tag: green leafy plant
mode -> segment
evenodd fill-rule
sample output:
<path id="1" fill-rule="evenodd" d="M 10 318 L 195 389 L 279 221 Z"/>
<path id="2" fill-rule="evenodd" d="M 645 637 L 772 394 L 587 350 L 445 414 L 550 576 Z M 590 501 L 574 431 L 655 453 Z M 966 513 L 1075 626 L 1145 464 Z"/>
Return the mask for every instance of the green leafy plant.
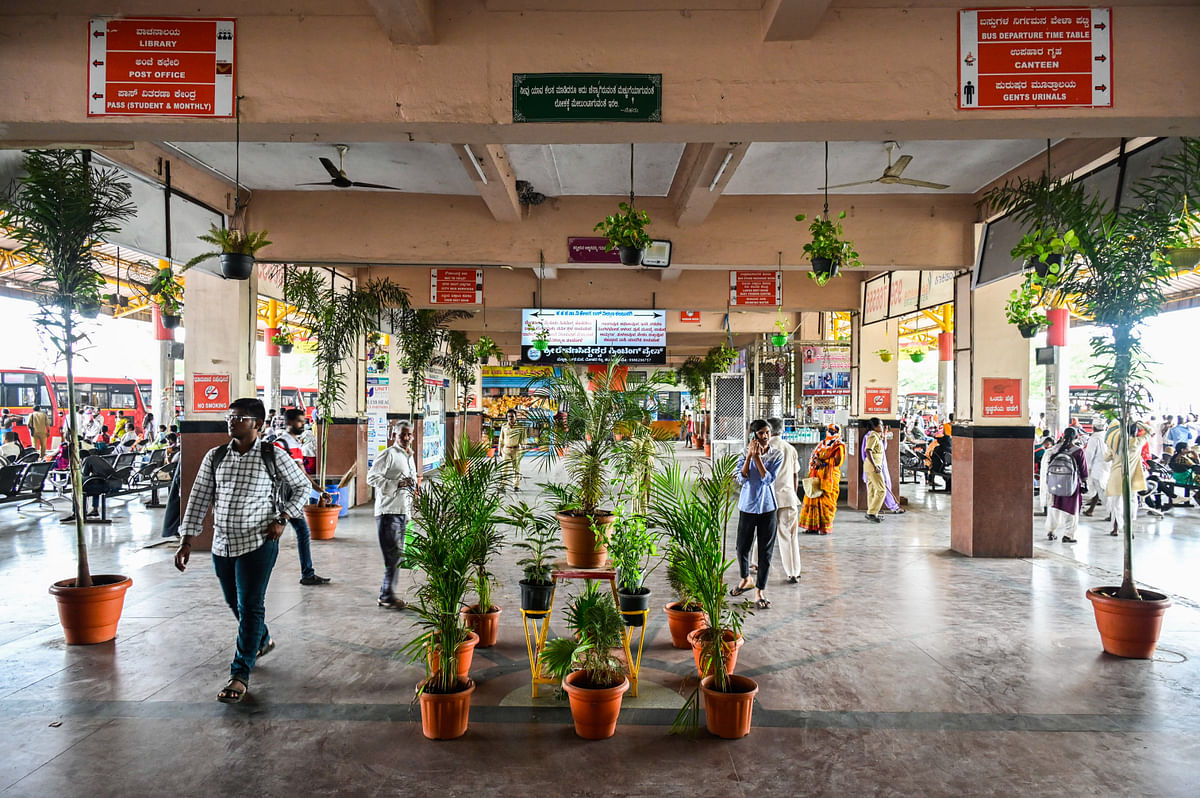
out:
<path id="1" fill-rule="evenodd" d="M 893 359 L 894 355 L 893 351 L 888 348 L 882 348 L 873 352 L 876 355 L 880 358 L 882 362 L 889 362 Z"/>
<path id="2" fill-rule="evenodd" d="M 474 314 L 463 310 L 417 309 L 405 306 L 394 312 L 391 320 L 396 339 L 397 354 L 401 367 L 408 371 L 409 421 L 413 420 L 419 407 L 419 401 L 425 390 L 425 376 L 430 366 L 437 361 L 442 344 L 448 332 L 446 325 L 452 321 L 471 318 Z"/>
<path id="3" fill-rule="evenodd" d="M 1054 229 L 1040 228 L 1025 234 L 1015 247 L 1010 252 L 1014 259 L 1025 262 L 1028 268 L 1039 268 L 1038 274 L 1041 279 L 1051 282 L 1057 279 L 1063 268 L 1063 262 L 1079 244 L 1078 238 L 1072 230 L 1067 230 L 1060 234 Z"/>
<path id="4" fill-rule="evenodd" d="M 183 288 L 178 281 L 170 265 L 158 270 L 147 286 L 147 292 L 150 299 L 159 309 L 162 315 L 181 316 L 182 306 Z"/>
<path id="5" fill-rule="evenodd" d="M 1043 298 L 1042 282 L 1034 273 L 1030 272 L 1024 276 L 1021 286 L 1011 292 L 1005 307 L 1005 315 L 1008 323 L 1020 327 L 1024 336 L 1031 337 L 1034 332 L 1046 326 L 1047 322 L 1046 316 L 1036 310 L 1042 304 Z"/>
<path id="6" fill-rule="evenodd" d="M 385 278 L 374 278 L 357 286 L 349 284 L 337 289 L 328 273 L 305 267 L 288 267 L 285 271 L 284 300 L 295 306 L 315 341 L 315 357 L 318 380 L 317 404 L 322 432 L 318 460 L 319 485 L 323 491 L 326 485 L 329 433 L 328 425 L 346 392 L 346 354 L 355 352 L 366 334 L 372 330 L 383 313 L 396 308 L 406 309 L 410 306 L 406 290 Z M 328 504 L 333 497 L 323 492 L 321 502 Z"/>
<path id="7" fill-rule="evenodd" d="M 823 258 L 829 260 L 834 265 L 849 268 L 861 266 L 858 253 L 853 247 L 852 243 L 844 239 L 844 233 L 841 222 L 847 215 L 843 210 L 833 221 L 824 216 L 815 216 L 809 225 L 810 241 L 803 245 L 803 251 L 812 259 Z M 826 284 L 832 275 L 814 272 L 809 272 L 809 277 L 822 286 Z M 798 214 L 795 218 L 799 223 L 807 219 L 806 214 Z"/>
<path id="8" fill-rule="evenodd" d="M 586 672 L 585 683 L 580 686 L 601 689 L 620 685 L 625 679 L 625 664 L 611 652 L 622 645 L 623 622 L 610 592 L 600 590 L 595 580 L 588 580 L 584 591 L 568 600 L 565 615 L 567 628 L 574 633 L 574 637 L 556 638 L 546 643 L 540 661 L 547 672 L 561 681 L 575 669 Z"/>
<path id="9" fill-rule="evenodd" d="M 501 502 L 505 486 L 511 482 L 511 462 L 489 458 L 489 446 L 484 442 L 471 441 L 465 431 L 450 446 L 442 472 L 442 480 L 455 493 L 470 541 L 470 557 L 472 569 L 472 581 L 478 597 L 476 607 L 479 613 L 489 612 L 495 607 L 492 597 L 496 582 L 495 575 L 490 569 L 491 562 L 503 547 L 505 539 L 499 525 L 506 520 L 501 513 Z"/>
<path id="10" fill-rule="evenodd" d="M 627 513 L 623 504 L 616 506 L 616 518 L 608 537 L 608 552 L 611 564 L 616 568 L 618 575 L 618 588 L 629 593 L 637 592 L 642 588 L 645 577 L 656 568 L 660 560 L 651 565 L 651 559 L 658 554 L 658 542 L 660 535 L 656 530 L 649 528 L 643 516 Z"/>
<path id="11" fill-rule="evenodd" d="M 294 345 L 294 337 L 292 332 L 285 326 L 281 326 L 278 331 L 271 338 L 271 342 L 277 346 L 285 346 Z"/>
<path id="12" fill-rule="evenodd" d="M 618 206 L 619 213 L 606 216 L 604 220 L 594 225 L 594 231 L 600 233 L 609 240 L 604 251 L 611 251 L 619 246 L 623 246 L 644 249 L 651 245 L 652 240 L 644 228 L 650 224 L 650 217 L 646 211 L 634 208 L 630 203 L 620 202 Z"/>
<path id="13" fill-rule="evenodd" d="M 508 506 L 504 522 L 521 531 L 523 538 L 512 545 L 527 552 L 527 556 L 518 559 L 517 563 L 523 570 L 523 578 L 528 584 L 545 586 L 552 583 L 553 562 L 552 558 L 554 553 L 565 550 L 563 546 L 558 543 L 557 522 L 552 514 L 539 512 L 523 501 Z"/>
<path id="14" fill-rule="evenodd" d="M 465 415 L 469 406 L 475 382 L 476 368 L 478 358 L 476 345 L 472 344 L 464 332 L 457 330 L 451 330 L 447 332 L 445 351 L 435 356 L 433 363 L 443 368 L 454 381 L 460 411 Z"/>
<path id="15" fill-rule="evenodd" d="M 490 358 L 494 357 L 499 361 L 503 361 L 504 353 L 497 344 L 490 336 L 481 335 L 475 344 L 475 356 L 480 362 L 485 364 Z"/>
<path id="16" fill-rule="evenodd" d="M 208 233 L 198 236 L 199 240 L 215 246 L 216 250 L 197 255 L 191 259 L 181 268 L 183 272 L 206 260 L 217 258 L 224 254 L 235 254 L 255 256 L 258 251 L 272 243 L 267 237 L 267 231 L 246 231 L 218 227 L 213 225 Z"/>
<path id="17" fill-rule="evenodd" d="M 1095 325 L 1107 327 L 1112 335 L 1092 338 L 1092 354 L 1099 364 L 1091 373 L 1101 386 L 1101 402 L 1115 410 L 1122 430 L 1128 430 L 1134 411 L 1148 406 L 1150 379 L 1147 354 L 1141 343 L 1139 328 L 1143 321 L 1161 311 L 1165 283 L 1175 272 L 1170 263 L 1170 252 L 1188 246 L 1200 220 L 1195 208 L 1195 198 L 1200 192 L 1200 139 L 1181 138 L 1178 151 L 1163 158 L 1148 175 L 1130 186 L 1116 208 L 1107 197 L 1092 191 L 1078 181 L 1057 183 L 1045 175 L 1039 180 L 1010 182 L 987 193 L 983 200 L 994 210 L 1010 212 L 1017 220 L 1037 228 L 1073 231 L 1076 241 L 1074 255 L 1052 286 L 1047 286 L 1049 307 L 1064 305 L 1069 300 L 1081 315 L 1092 317 Z M 1126 478 L 1121 486 L 1125 506 L 1122 584 L 1117 594 L 1122 599 L 1140 599 L 1133 573 L 1130 481 Z M 1128 436 L 1121 433 L 1119 461 L 1128 464 Z"/>
<path id="18" fill-rule="evenodd" d="M 93 169 L 82 153 L 73 150 L 27 151 L 22 165 L 24 174 L 8 187 L 0 201 L 8 236 L 18 243 L 18 251 L 28 253 L 43 269 L 35 282 L 40 308 L 36 323 L 64 359 L 66 374 L 67 418 L 78 419 L 73 361 L 79 345 L 88 339 L 74 314 L 99 307 L 99 290 L 104 281 L 96 266 L 98 251 L 106 236 L 120 230 L 120 222 L 136 215 L 129 184 L 114 169 Z M 78 430 L 71 426 L 67 432 L 77 552 L 76 587 L 92 587 L 84 528 L 82 477 Z"/>

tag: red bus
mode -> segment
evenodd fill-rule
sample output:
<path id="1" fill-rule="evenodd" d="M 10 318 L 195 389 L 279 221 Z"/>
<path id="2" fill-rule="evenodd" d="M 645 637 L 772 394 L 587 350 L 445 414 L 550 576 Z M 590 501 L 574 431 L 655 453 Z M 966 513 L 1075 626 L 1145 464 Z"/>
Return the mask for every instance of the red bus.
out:
<path id="1" fill-rule="evenodd" d="M 13 369 L 0 369 L 0 408 L 15 416 L 26 419 L 25 423 L 14 426 L 23 446 L 28 447 L 32 445 L 27 419 L 35 406 L 40 406 L 50 416 L 51 424 L 49 447 L 58 447 L 62 435 L 61 422 L 66 410 L 60 407 L 50 378 L 42 372 L 34 369 L 17 368 Z"/>
<path id="2" fill-rule="evenodd" d="M 133 379 L 122 377 L 103 377 L 79 376 L 75 379 L 76 400 L 77 407 L 91 406 L 100 410 L 103 418 L 102 423 L 108 426 L 110 433 L 115 431 L 117 420 L 122 414 L 129 416 L 136 429 L 141 430 L 146 410 L 138 385 Z M 64 411 L 67 404 L 65 376 L 55 375 L 52 379 L 58 407 Z"/>
<path id="3" fill-rule="evenodd" d="M 155 404 L 152 393 L 152 380 L 141 378 L 135 380 L 142 397 L 143 404 L 149 411 L 154 412 Z M 176 379 L 174 387 L 174 408 L 176 416 L 183 410 L 184 400 L 184 383 L 183 379 Z M 159 420 L 160 424 L 168 425 L 175 423 L 174 418 L 170 420 Z"/>

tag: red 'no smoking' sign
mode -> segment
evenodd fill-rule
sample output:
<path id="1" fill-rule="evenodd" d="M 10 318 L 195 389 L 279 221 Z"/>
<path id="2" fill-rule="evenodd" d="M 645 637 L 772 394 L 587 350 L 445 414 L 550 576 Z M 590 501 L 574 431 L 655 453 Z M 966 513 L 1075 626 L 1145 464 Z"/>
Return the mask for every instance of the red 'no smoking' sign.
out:
<path id="1" fill-rule="evenodd" d="M 228 408 L 230 401 L 230 374 L 192 374 L 193 413 L 210 413 L 223 412 Z"/>

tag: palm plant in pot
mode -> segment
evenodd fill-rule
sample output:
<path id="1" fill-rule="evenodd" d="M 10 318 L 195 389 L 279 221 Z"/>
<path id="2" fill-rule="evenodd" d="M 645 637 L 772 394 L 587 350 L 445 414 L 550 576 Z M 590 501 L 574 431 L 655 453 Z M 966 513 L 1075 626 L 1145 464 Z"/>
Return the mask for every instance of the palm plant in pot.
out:
<path id="1" fill-rule="evenodd" d="M 650 223 L 648 212 L 634 208 L 631 202 L 619 202 L 617 214 L 607 215 L 605 219 L 595 225 L 594 231 L 600 233 L 608 239 L 605 250 L 610 253 L 614 248 L 619 251 L 620 260 L 623 265 L 635 266 L 641 264 L 645 249 L 653 242 L 645 229 Z"/>
<path id="2" fill-rule="evenodd" d="M 272 243 L 267 237 L 267 231 L 248 231 L 226 228 L 219 228 L 213 225 L 208 233 L 198 236 L 199 240 L 217 247 L 214 251 L 203 253 L 189 260 L 183 267 L 184 272 L 206 260 L 218 258 L 221 264 L 222 276 L 228 279 L 247 280 L 254 269 L 256 252 Z"/>
<path id="3" fill-rule="evenodd" d="M 688 478 L 680 468 L 668 468 L 655 475 L 651 505 L 651 521 L 671 537 L 673 574 L 684 592 L 701 606 L 708 625 L 688 635 L 702 680 L 677 717 L 674 730 L 698 729 L 698 714 L 702 695 L 709 731 L 724 738 L 740 738 L 749 732 L 752 705 L 759 686 L 750 678 L 733 675 L 744 619 L 750 611 L 748 602 L 732 603 L 723 579 L 733 561 L 725 558 L 725 531 L 736 503 L 736 483 L 734 474 L 739 462 L 735 454 L 719 458 L 709 474 Z"/>
<path id="4" fill-rule="evenodd" d="M 87 337 L 75 315 L 99 304 L 99 288 L 104 280 L 95 267 L 98 245 L 136 213 L 129 184 L 122 180 L 116 170 L 93 169 L 85 155 L 75 151 L 28 151 L 23 164 L 24 176 L 18 177 L 0 199 L 8 236 L 17 241 L 20 251 L 28 252 L 44 271 L 35 282 L 40 307 L 36 322 L 64 360 L 66 373 L 67 419 L 77 419 L 74 361 L 77 347 Z M 79 438 L 80 430 L 69 427 L 67 431 L 77 558 L 76 577 L 54 583 L 49 590 L 58 600 L 60 617 L 68 644 L 105 642 L 115 637 L 126 591 L 133 581 L 122 575 L 91 575 L 84 531 L 84 513 Z"/>
<path id="5" fill-rule="evenodd" d="M 158 307 L 163 328 L 170 329 L 177 328 L 181 322 L 183 288 L 179 283 L 172 269 L 169 265 L 158 270 L 147 287 L 147 292 L 151 301 Z"/>
<path id="6" fill-rule="evenodd" d="M 417 589 L 417 601 L 411 605 L 422 633 L 403 647 L 402 652 L 426 664 L 426 678 L 416 687 L 421 709 L 423 734 L 430 739 L 454 739 L 466 732 L 471 696 L 476 687 L 469 677 L 470 661 L 478 636 L 468 630 L 460 613 L 470 581 L 474 548 L 469 519 L 462 511 L 465 497 L 460 488 L 436 478 L 427 482 L 414 498 L 413 511 L 415 524 L 406 551 L 406 564 L 425 573 L 425 582 Z"/>
<path id="7" fill-rule="evenodd" d="M 438 359 L 439 351 L 448 332 L 446 326 L 449 322 L 473 317 L 469 311 L 460 310 L 416 309 L 404 305 L 391 315 L 392 326 L 395 333 L 397 353 L 401 367 L 407 370 L 407 383 L 409 406 L 409 421 L 414 420 L 425 390 L 425 376 L 428 370 Z"/>
<path id="8" fill-rule="evenodd" d="M 562 680 L 562 688 L 568 696 L 576 732 L 583 739 L 605 739 L 614 735 L 623 695 L 630 687 L 623 662 L 611 652 L 622 645 L 622 620 L 610 593 L 599 590 L 597 581 L 588 579 L 584 592 L 568 599 L 566 611 L 566 623 L 573 636 L 551 640 L 544 647 L 540 661 L 549 674 Z"/>
<path id="9" fill-rule="evenodd" d="M 337 494 L 328 491 L 327 475 L 330 424 L 346 393 L 347 355 L 354 353 L 365 335 L 372 330 L 379 317 L 390 308 L 408 308 L 408 294 L 403 288 L 384 278 L 375 278 L 357 285 L 349 284 L 337 289 L 333 275 L 315 269 L 290 267 L 283 282 L 285 300 L 297 308 L 315 341 L 315 362 L 318 379 L 317 405 L 321 433 L 317 469 L 321 491 L 317 504 L 306 505 L 305 513 L 314 538 L 327 539 L 334 536 L 339 509 L 336 503 Z"/>
<path id="10" fill-rule="evenodd" d="M 833 221 L 825 214 L 815 217 L 809 225 L 810 241 L 803 245 L 803 250 L 811 259 L 813 269 L 808 276 L 820 286 L 824 286 L 828 281 L 839 274 L 840 267 L 844 266 L 848 268 L 861 266 L 859 255 L 851 243 L 843 238 L 844 234 L 841 221 L 847 215 L 843 210 Z M 797 222 L 802 222 L 808 217 L 804 214 L 798 214 L 795 218 Z"/>
<path id="11" fill-rule="evenodd" d="M 528 553 L 516 562 L 523 570 L 523 579 L 519 582 L 521 598 L 521 608 L 529 617 L 540 618 L 550 611 L 554 585 L 553 578 L 553 554 L 565 550 L 557 541 L 557 521 L 552 514 L 539 512 L 523 501 L 507 506 L 504 522 L 522 532 L 522 539 L 512 544 Z"/>
<path id="12" fill-rule="evenodd" d="M 530 415 L 548 430 L 551 440 L 543 465 L 548 470 L 560 460 L 560 451 L 565 451 L 566 469 L 573 483 L 573 494 L 566 503 L 560 501 L 557 516 L 563 531 L 568 564 L 573 567 L 603 567 L 607 554 L 604 543 L 615 516 L 602 506 L 609 494 L 609 475 L 620 453 L 634 445 L 633 439 L 616 440 L 616 428 L 649 423 L 660 376 L 657 372 L 645 380 L 624 379 L 619 369 L 619 359 L 614 359 L 601 371 L 590 375 L 590 380 L 581 377 L 570 362 L 555 373 L 530 379 L 526 390 L 536 399 Z M 553 407 L 560 409 L 555 419 Z"/>
<path id="13" fill-rule="evenodd" d="M 456 406 L 464 417 L 470 404 L 475 381 L 478 358 L 475 345 L 471 343 L 467 335 L 459 330 L 450 330 L 447 335 L 445 351 L 435 357 L 433 363 L 443 368 L 448 375 L 453 379 L 457 396 Z"/>
<path id="14" fill-rule="evenodd" d="M 1102 387 L 1105 409 L 1120 420 L 1119 451 L 1115 459 L 1127 476 L 1122 482 L 1124 546 L 1121 585 L 1094 587 L 1086 593 L 1092 602 L 1105 651 L 1122 657 L 1149 658 L 1156 647 L 1163 614 L 1171 601 L 1164 595 L 1135 587 L 1132 551 L 1130 465 L 1141 467 L 1138 452 L 1131 449 L 1128 435 L 1134 412 L 1147 410 L 1148 357 L 1138 337 L 1141 323 L 1161 310 L 1165 282 L 1176 273 L 1170 262 L 1171 252 L 1186 245 L 1200 218 L 1194 209 L 1196 195 L 1200 194 L 1200 139 L 1169 140 L 1163 145 L 1168 152 L 1144 179 L 1138 180 L 1115 207 L 1077 182 L 1058 185 L 1055 208 L 1062 229 L 1072 229 L 1078 242 L 1074 256 L 1050 289 L 1054 305 L 1070 299 L 1078 310 L 1111 333 L 1091 339 L 1092 355 L 1098 363 L 1091 374 Z M 984 197 L 1001 211 L 1028 212 L 1031 199 L 1020 185 L 1005 184 Z"/>

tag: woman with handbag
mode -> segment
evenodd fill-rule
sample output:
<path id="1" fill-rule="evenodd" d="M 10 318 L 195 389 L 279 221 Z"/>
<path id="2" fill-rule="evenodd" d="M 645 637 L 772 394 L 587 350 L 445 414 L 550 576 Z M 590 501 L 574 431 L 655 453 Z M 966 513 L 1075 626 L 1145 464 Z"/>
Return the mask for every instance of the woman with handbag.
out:
<path id="1" fill-rule="evenodd" d="M 841 469 L 846 455 L 846 447 L 841 438 L 841 427 L 832 423 L 827 426 L 825 440 L 816 447 L 810 459 L 808 477 L 803 482 L 805 495 L 801 509 L 799 523 L 800 529 L 807 534 L 829 534 L 832 530 L 832 525 L 837 509 L 837 504 L 840 492 Z"/>

